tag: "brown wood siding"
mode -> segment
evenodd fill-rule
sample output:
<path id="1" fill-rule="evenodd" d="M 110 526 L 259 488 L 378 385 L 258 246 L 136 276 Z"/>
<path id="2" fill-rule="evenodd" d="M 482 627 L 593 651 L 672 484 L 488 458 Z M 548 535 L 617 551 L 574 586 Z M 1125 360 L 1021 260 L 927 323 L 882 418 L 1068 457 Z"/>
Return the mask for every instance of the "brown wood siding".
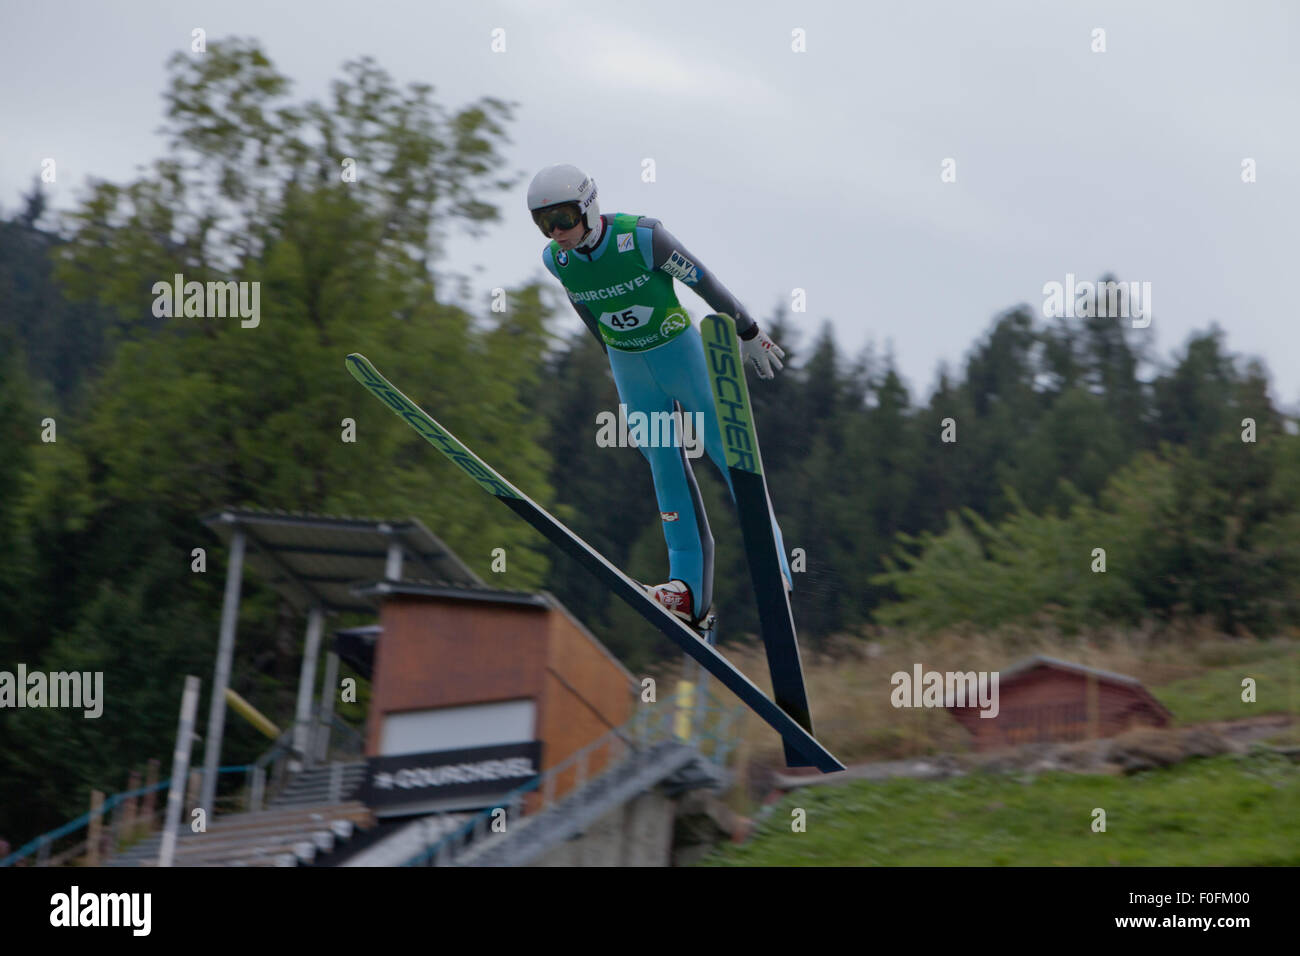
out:
<path id="1" fill-rule="evenodd" d="M 1096 677 L 1096 714 L 1089 711 L 1089 680 L 1085 674 L 1043 666 L 1027 673 L 1016 675 L 1014 681 L 999 686 L 999 715 L 995 718 L 981 718 L 977 708 L 954 709 L 949 712 L 972 734 L 972 744 L 977 750 L 1042 741 L 1084 740 L 1095 734 L 1102 737 L 1112 736 L 1138 725 L 1165 726 L 1168 721 L 1136 687 Z"/>
<path id="2" fill-rule="evenodd" d="M 548 673 L 545 683 L 545 703 L 544 714 L 539 714 L 541 736 L 544 741 L 543 771 L 554 767 L 584 747 L 602 737 L 613 727 L 596 713 L 553 673 Z M 577 767 L 571 767 L 557 776 L 554 794 L 560 797 L 574 786 L 577 779 Z M 589 755 L 587 774 L 588 778 L 606 766 L 610 760 L 610 751 L 602 746 L 599 752 Z"/>
<path id="3" fill-rule="evenodd" d="M 366 754 L 378 754 L 383 716 L 391 713 L 525 698 L 540 699 L 546 656 L 548 610 L 472 602 L 397 596 L 386 601 L 380 616 L 383 632 L 376 649 Z"/>
<path id="4" fill-rule="evenodd" d="M 577 692 L 581 698 L 605 723 L 607 729 L 623 725 L 632 715 L 631 689 L 626 673 L 598 646 L 572 624 L 561 612 L 551 612 L 549 618 L 548 669 Z"/>
<path id="5" fill-rule="evenodd" d="M 550 769 L 628 720 L 631 715 L 631 693 L 626 674 L 560 611 L 549 611 L 548 630 L 549 639 L 544 689 L 538 708 L 539 737 L 543 740 L 543 770 Z M 578 771 L 574 766 L 557 775 L 554 793 L 558 798 L 578 784 Z M 607 747 L 589 756 L 587 771 L 589 777 L 605 767 L 616 754 Z"/>

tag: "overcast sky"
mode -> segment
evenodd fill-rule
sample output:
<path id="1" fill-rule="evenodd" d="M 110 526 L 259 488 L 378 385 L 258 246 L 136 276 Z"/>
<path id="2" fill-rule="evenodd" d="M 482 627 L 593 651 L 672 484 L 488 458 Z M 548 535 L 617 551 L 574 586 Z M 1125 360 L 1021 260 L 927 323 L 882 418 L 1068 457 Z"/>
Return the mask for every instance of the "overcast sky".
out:
<path id="1" fill-rule="evenodd" d="M 58 161 L 53 205 L 68 209 L 82 193 L 87 175 L 123 182 L 159 155 L 164 63 L 201 26 L 210 43 L 230 34 L 256 37 L 301 98 L 322 97 L 346 60 L 369 53 L 401 83 L 427 81 L 450 109 L 486 94 L 518 102 L 509 167 L 528 176 L 503 202 L 507 217 L 483 238 L 453 237 L 442 270 L 465 274 L 483 313 L 489 288 L 547 276 L 540 263 L 541 238 L 523 206 L 527 179 L 541 165 L 571 161 L 596 176 L 603 211 L 657 216 L 759 319 L 806 289 L 803 344 L 829 320 L 847 354 L 889 343 L 915 398 L 928 396 L 941 359 L 955 366 L 997 312 L 1021 302 L 1042 308 L 1044 283 L 1112 274 L 1151 286 L 1153 345 L 1162 359 L 1213 320 L 1224 326 L 1231 350 L 1264 358 L 1273 376 L 1275 401 L 1300 406 L 1300 323 L 1289 307 L 1300 250 L 1300 4 L 1278 2 L 961 3 L 734 2 L 655 5 L 587 2 L 274 2 L 0 1 L 0 205 L 11 214 L 46 156 Z M 679 284 L 683 304 L 698 318 L 708 307 Z M 1254 160 L 1257 182 L 1241 181 L 1245 159 Z M 946 159 L 955 160 L 956 182 L 940 180 Z M 645 159 L 655 161 L 656 182 L 641 181 Z M 496 28 L 504 30 L 505 52 L 492 52 Z M 802 29 L 807 51 L 791 49 Z M 1106 51 L 1093 52 L 1101 28 Z"/>

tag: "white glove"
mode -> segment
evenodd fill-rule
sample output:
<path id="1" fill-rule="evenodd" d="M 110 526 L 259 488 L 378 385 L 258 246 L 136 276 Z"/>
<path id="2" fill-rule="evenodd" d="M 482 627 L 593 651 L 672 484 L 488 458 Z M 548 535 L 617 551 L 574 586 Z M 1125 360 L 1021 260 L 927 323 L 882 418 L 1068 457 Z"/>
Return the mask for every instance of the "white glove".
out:
<path id="1" fill-rule="evenodd" d="M 779 346 L 760 329 L 752 339 L 740 341 L 743 361 L 753 364 L 759 377 L 763 379 L 773 379 L 775 370 L 780 370 L 784 367 L 781 361 L 785 354 Z"/>

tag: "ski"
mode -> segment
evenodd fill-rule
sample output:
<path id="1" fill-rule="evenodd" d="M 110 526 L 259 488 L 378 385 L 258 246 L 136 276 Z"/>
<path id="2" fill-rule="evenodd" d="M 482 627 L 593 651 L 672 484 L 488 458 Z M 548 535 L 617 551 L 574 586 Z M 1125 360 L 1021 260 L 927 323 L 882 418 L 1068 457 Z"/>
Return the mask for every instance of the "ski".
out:
<path id="1" fill-rule="evenodd" d="M 806 763 L 825 772 L 843 770 L 845 766 L 820 744 L 809 732 L 761 691 L 756 685 L 691 628 L 652 600 L 633 580 L 477 456 L 388 381 L 359 353 L 347 355 L 347 369 L 362 385 L 480 485 L 604 583 L 610 590 L 706 669 L 781 735 L 788 751 L 793 748 Z"/>
<path id="2" fill-rule="evenodd" d="M 757 602 L 761 635 L 766 649 L 775 703 L 812 735 L 813 729 L 793 617 L 780 563 L 776 538 L 773 529 L 773 511 L 763 472 L 761 456 L 749 398 L 742 357 L 733 319 L 728 315 L 714 314 L 703 317 L 702 328 L 708 369 L 750 572 Z M 810 765 L 787 741 L 786 752 L 787 766 Z"/>

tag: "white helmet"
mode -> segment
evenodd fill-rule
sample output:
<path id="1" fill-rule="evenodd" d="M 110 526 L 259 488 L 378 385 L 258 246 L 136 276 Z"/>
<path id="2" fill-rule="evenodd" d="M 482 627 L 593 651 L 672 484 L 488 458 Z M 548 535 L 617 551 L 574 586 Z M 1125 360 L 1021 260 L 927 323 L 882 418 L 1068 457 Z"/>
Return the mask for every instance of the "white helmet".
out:
<path id="1" fill-rule="evenodd" d="M 584 234 L 579 244 L 584 243 L 600 225 L 600 213 L 597 201 L 597 188 L 594 180 L 577 167 L 566 164 L 556 164 L 542 169 L 533 179 L 528 189 L 527 202 L 535 222 L 549 240 L 554 227 L 569 228 L 581 222 L 584 226 Z"/>

